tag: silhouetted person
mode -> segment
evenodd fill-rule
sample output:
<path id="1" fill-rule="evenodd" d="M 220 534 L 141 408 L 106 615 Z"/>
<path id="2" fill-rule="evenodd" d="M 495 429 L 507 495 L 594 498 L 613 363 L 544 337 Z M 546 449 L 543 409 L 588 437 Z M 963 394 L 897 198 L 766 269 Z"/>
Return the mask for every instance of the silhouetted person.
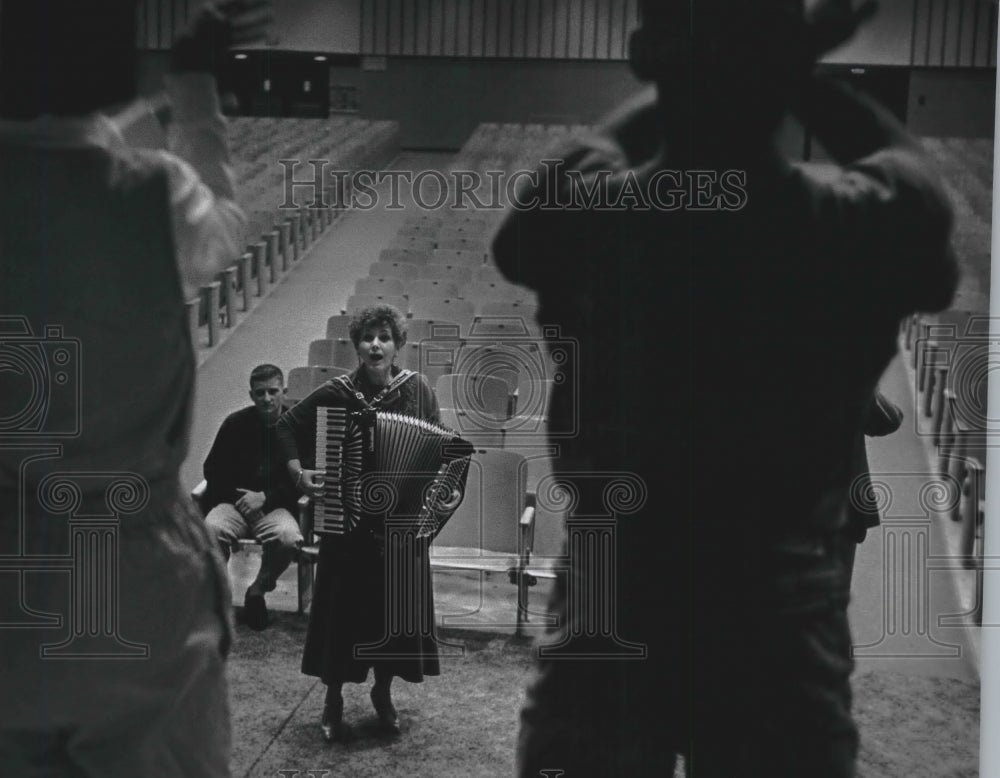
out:
<path id="1" fill-rule="evenodd" d="M 810 77 L 815 59 L 850 37 L 860 20 L 847 2 L 823 1 L 807 20 L 801 2 L 789 0 L 649 0 L 640 4 L 644 24 L 630 42 L 634 71 L 656 85 L 622 107 L 592 139 L 579 141 L 542 170 L 538 187 L 521 192 L 492 249 L 505 277 L 538 291 L 540 322 L 561 325 L 560 337 L 579 341 L 578 379 L 555 384 L 549 415 L 552 432 L 579 430 L 572 438 L 554 437 L 564 480 L 576 481 L 579 500 L 567 521 L 571 540 L 592 516 L 612 513 L 616 498 L 590 486 L 616 472 L 634 473 L 645 486 L 615 525 L 615 586 L 609 603 L 590 587 L 608 573 L 608 560 L 569 544 L 570 571 L 558 581 L 551 607 L 559 619 L 522 713 L 518 770 L 526 778 L 549 768 L 565 776 L 669 775 L 676 754 L 683 754 L 691 775 L 718 778 L 766 775 L 793 778 L 853 775 L 858 736 L 851 714 L 847 576 L 841 562 L 852 452 L 877 380 L 895 352 L 899 318 L 911 312 L 947 307 L 956 285 L 956 267 L 949 253 L 950 210 L 942 187 L 920 147 L 885 109 L 839 85 Z M 824 177 L 782 158 L 776 147 L 777 126 L 790 111 L 806 123 L 840 168 Z M 646 646 L 646 659 L 626 658 L 636 643 Z M 594 628 L 614 623 L 613 637 Z"/>
<path id="2" fill-rule="evenodd" d="M 0 655 L 0 773 L 13 776 L 168 776 L 175 778 L 228 776 L 230 725 L 224 662 L 230 639 L 228 582 L 213 540 L 178 483 L 178 470 L 187 453 L 195 367 L 184 302 L 238 255 L 245 219 L 234 200 L 225 124 L 219 112 L 212 67 L 227 43 L 260 39 L 271 13 L 267 0 L 224 0 L 201 9 L 173 49 L 167 85 L 174 121 L 168 131 L 171 151 L 133 151 L 105 115 L 136 97 L 136 4 L 133 0 L 5 2 L 0 9 L 0 294 L 0 313 L 15 317 L 41 341 L 59 342 L 36 353 L 8 343 L 5 354 L 43 354 L 48 366 L 29 387 L 23 370 L 0 368 L 0 412 L 3 442 L 22 438 L 22 449 L 0 446 L 0 553 L 44 558 L 57 567 L 23 574 L 22 602 L 4 601 Z M 13 628 L 7 619 L 19 606 L 23 616 L 51 615 L 51 626 Z M 18 417 L 38 397 L 44 405 L 41 417 Z M 80 549 L 78 538 L 101 541 Z"/>

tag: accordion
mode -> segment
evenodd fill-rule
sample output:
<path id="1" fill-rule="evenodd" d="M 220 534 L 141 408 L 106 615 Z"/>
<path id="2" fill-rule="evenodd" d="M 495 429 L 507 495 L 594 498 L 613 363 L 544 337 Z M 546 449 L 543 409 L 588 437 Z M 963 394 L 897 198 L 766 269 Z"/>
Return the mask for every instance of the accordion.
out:
<path id="1" fill-rule="evenodd" d="M 319 407 L 317 411 L 316 468 L 325 473 L 322 495 L 315 498 L 314 531 L 319 534 L 348 534 L 360 527 L 380 532 L 386 521 L 415 532 L 417 537 L 434 538 L 461 503 L 472 447 L 455 432 L 439 425 L 409 416 L 369 409 L 356 411 L 340 407 Z"/>

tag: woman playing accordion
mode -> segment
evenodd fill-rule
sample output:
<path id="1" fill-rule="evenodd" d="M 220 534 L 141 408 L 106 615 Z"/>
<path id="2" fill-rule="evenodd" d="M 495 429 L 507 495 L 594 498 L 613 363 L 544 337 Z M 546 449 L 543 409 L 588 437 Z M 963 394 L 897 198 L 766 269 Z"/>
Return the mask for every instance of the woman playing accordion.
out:
<path id="1" fill-rule="evenodd" d="M 381 730 L 398 735 L 401 727 L 389 693 L 394 676 L 418 684 L 426 676 L 440 673 L 436 638 L 428 538 L 412 532 L 386 532 L 384 523 L 362 520 L 346 534 L 321 534 L 316 583 L 301 671 L 320 678 L 327 686 L 321 729 L 327 742 L 344 737 L 342 683 L 365 683 L 370 667 L 375 671 L 371 697 Z M 404 318 L 391 305 L 362 308 L 352 319 L 349 332 L 361 363 L 353 374 L 327 382 L 283 415 L 278 432 L 282 452 L 293 478 L 305 494 L 319 498 L 323 493 L 325 471 L 316 468 L 317 417 L 329 414 L 322 408 L 372 409 L 439 423 L 439 406 L 432 390 L 423 375 L 402 370 L 394 364 L 398 349 L 405 344 Z"/>

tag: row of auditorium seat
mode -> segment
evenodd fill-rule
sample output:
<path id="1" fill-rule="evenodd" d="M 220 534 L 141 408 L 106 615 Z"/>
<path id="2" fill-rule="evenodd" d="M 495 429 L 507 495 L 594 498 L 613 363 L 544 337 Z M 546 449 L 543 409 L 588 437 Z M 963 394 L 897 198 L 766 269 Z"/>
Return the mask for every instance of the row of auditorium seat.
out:
<path id="1" fill-rule="evenodd" d="M 370 122 L 359 120 L 286 120 L 235 118 L 228 124 L 233 143 L 238 199 L 248 216 L 244 252 L 212 282 L 202 287 L 198 296 L 186 302 L 192 342 L 196 348 L 211 348 L 268 293 L 271 286 L 279 282 L 318 238 L 343 212 L 343 208 L 323 207 L 284 207 L 283 168 L 277 163 L 281 158 L 328 159 L 336 169 L 357 170 L 383 164 L 398 154 L 399 128 L 396 122 Z"/>
<path id="2" fill-rule="evenodd" d="M 985 465 L 989 442 L 987 428 L 987 384 L 989 372 L 989 318 L 987 312 L 950 309 L 939 313 L 914 315 L 903 322 L 902 344 L 909 353 L 916 380 L 917 413 L 927 422 L 918 423 L 918 429 L 930 438 L 938 455 L 936 465 L 946 488 L 960 490 L 960 497 L 951 501 L 948 506 L 951 521 L 961 522 L 960 551 L 963 566 L 976 572 L 974 621 L 981 625 L 982 610 L 983 541 L 985 502 Z"/>
<path id="3" fill-rule="evenodd" d="M 253 236 L 274 226 L 273 214 L 290 199 L 312 206 L 315 198 L 322 194 L 322 203 L 332 205 L 346 203 L 347 192 L 337 198 L 331 172 L 380 168 L 398 153 L 399 126 L 397 122 L 379 122 L 340 117 L 331 119 L 274 120 L 264 119 L 235 119 L 229 124 L 234 164 L 239 184 L 238 201 L 249 216 L 248 235 Z M 313 181 L 318 175 L 310 160 L 320 160 L 320 187 L 314 192 L 311 186 L 286 187 L 286 176 L 293 176 L 295 181 Z M 246 128 L 257 123 L 266 123 L 266 129 L 258 135 Z"/>

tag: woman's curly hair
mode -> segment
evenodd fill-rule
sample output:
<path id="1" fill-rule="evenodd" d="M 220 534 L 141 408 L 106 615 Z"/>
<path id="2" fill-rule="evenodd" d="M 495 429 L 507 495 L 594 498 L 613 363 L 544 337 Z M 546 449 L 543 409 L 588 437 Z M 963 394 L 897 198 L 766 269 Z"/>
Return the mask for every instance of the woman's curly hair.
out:
<path id="1" fill-rule="evenodd" d="M 390 305 L 375 305 L 358 309 L 353 315 L 348 327 L 349 335 L 352 342 L 357 350 L 365 332 L 374 327 L 386 326 L 390 329 L 394 343 L 397 349 L 406 344 L 406 328 L 404 315 L 396 308 Z"/>

